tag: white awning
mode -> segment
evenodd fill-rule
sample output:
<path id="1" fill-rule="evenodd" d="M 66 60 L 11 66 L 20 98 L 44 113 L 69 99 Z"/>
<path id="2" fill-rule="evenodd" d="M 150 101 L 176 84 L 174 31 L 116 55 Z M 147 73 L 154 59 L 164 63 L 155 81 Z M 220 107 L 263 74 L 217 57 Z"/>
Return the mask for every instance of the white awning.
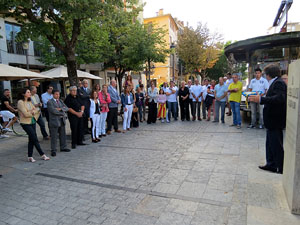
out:
<path id="1" fill-rule="evenodd" d="M 34 72 L 24 69 L 7 65 L 5 64 L 0 64 L 0 80 L 2 81 L 27 79 L 35 78 L 44 79 L 48 79 L 51 78 L 46 75 Z"/>

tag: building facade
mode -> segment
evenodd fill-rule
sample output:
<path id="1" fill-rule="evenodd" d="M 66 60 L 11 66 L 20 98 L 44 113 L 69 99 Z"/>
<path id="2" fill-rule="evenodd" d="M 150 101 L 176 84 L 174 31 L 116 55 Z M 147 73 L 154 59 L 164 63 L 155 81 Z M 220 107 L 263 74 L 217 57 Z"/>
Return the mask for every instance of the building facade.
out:
<path id="1" fill-rule="evenodd" d="M 178 26 L 175 20 L 171 14 L 164 14 L 163 9 L 160 9 L 156 16 L 151 18 L 144 18 L 144 24 L 153 24 L 151 25 L 167 30 L 164 38 L 166 43 L 166 48 L 175 48 L 178 38 Z M 166 59 L 165 63 L 154 63 L 150 78 L 156 81 L 157 86 L 164 82 L 168 82 L 172 80 L 178 81 L 178 59 L 174 50 Z"/>

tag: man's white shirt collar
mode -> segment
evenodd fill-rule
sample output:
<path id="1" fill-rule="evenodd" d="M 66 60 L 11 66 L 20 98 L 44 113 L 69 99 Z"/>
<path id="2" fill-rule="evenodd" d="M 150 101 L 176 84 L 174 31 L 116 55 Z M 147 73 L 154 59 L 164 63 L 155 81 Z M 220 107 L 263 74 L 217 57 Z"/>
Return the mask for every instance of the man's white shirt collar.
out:
<path id="1" fill-rule="evenodd" d="M 269 81 L 269 86 L 271 86 L 273 82 L 278 78 L 276 77 L 274 78 L 273 79 Z"/>

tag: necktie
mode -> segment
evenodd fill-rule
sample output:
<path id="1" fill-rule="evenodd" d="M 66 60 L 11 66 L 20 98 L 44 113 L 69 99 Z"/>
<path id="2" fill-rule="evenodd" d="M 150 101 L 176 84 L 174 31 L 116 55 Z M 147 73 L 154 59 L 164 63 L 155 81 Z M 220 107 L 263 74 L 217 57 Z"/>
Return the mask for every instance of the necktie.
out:
<path id="1" fill-rule="evenodd" d="M 57 99 L 56 101 L 59 106 L 59 100 Z"/>

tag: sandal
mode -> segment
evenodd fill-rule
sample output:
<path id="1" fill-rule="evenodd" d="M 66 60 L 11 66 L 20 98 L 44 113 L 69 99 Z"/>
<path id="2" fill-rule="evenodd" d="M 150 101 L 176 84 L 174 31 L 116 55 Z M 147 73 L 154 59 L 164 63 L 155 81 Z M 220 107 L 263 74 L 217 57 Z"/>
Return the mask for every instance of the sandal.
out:
<path id="1" fill-rule="evenodd" d="M 46 161 L 50 160 L 51 159 L 44 154 L 45 155 L 41 156 L 42 159 Z"/>
<path id="2" fill-rule="evenodd" d="M 28 161 L 33 163 L 37 161 L 32 157 L 28 157 Z"/>

